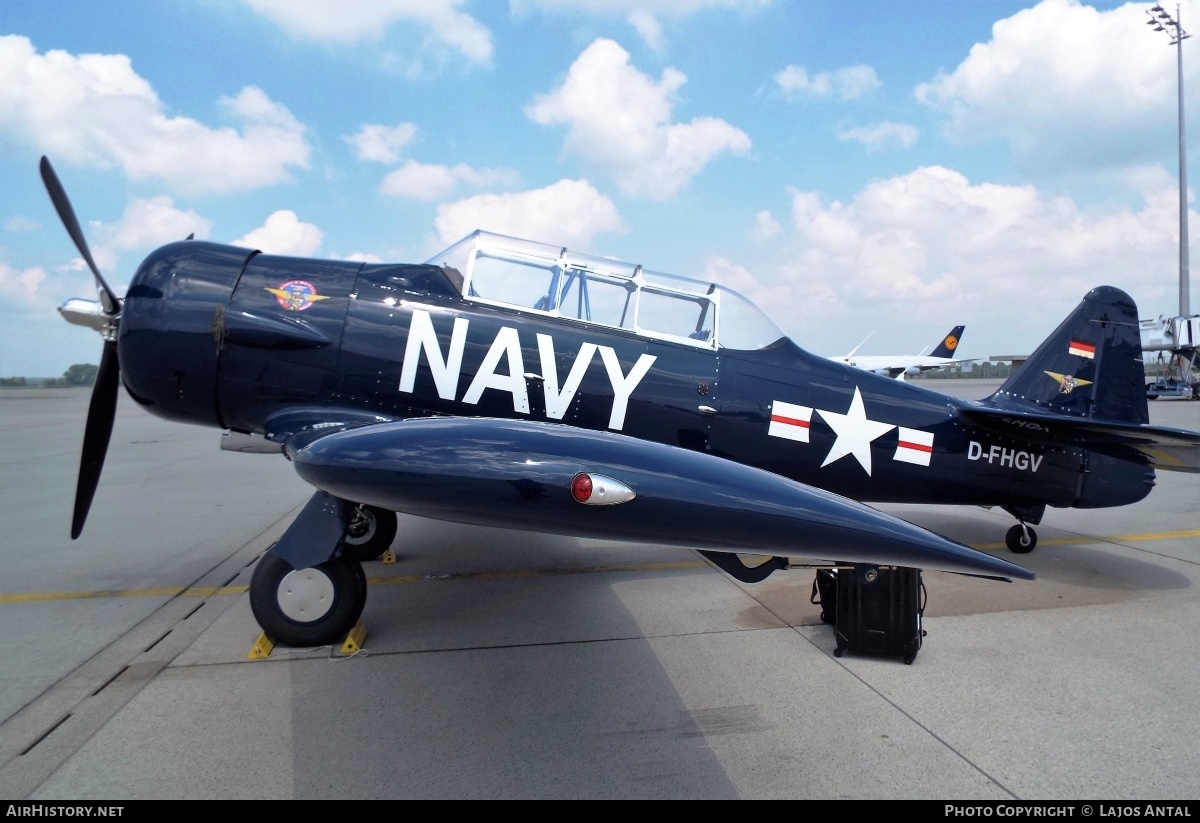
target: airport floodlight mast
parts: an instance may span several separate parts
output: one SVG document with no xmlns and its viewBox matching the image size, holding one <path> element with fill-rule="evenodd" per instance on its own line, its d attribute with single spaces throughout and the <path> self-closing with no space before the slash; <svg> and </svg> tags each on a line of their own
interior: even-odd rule
<svg viewBox="0 0 1200 823">
<path fill-rule="evenodd" d="M 1180 6 L 1176 4 L 1176 14 L 1174 18 L 1157 4 L 1147 11 L 1150 18 L 1146 25 L 1153 25 L 1155 31 L 1165 31 L 1171 39 L 1170 44 L 1177 48 L 1178 125 L 1179 162 L 1180 233 L 1179 258 L 1179 317 L 1190 316 L 1188 236 L 1188 220 L 1184 107 L 1182 41 L 1190 37 L 1180 24 Z"/>
</svg>

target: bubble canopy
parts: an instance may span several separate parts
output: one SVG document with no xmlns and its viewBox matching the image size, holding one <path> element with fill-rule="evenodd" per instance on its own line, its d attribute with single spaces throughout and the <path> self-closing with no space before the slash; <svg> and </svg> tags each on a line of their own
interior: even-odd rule
<svg viewBox="0 0 1200 823">
<path fill-rule="evenodd" d="M 750 350 L 765 348 L 786 336 L 751 300 L 720 284 L 644 269 L 641 265 L 575 252 L 562 247 L 477 230 L 425 262 L 445 269 L 460 286 L 465 299 L 630 331 L 647 337 L 669 340 L 702 348 Z"/>
</svg>

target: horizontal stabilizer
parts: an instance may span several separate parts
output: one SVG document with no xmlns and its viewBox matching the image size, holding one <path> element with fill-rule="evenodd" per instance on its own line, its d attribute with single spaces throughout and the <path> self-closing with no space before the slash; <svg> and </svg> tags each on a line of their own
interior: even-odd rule
<svg viewBox="0 0 1200 823">
<path fill-rule="evenodd" d="M 1028 570 L 847 498 L 810 487 L 772 473 L 706 454 L 620 435 L 533 421 L 438 417 L 372 424 L 330 433 L 290 452 L 301 478 L 336 497 L 429 518 L 480 525 L 721 551 L 807 558 L 836 563 L 865 563 L 1011 578 L 1033 579 Z M 576 493 L 582 485 L 595 496 L 585 502 Z"/>
<path fill-rule="evenodd" d="M 969 407 L 961 410 L 961 415 L 973 422 L 1007 434 L 1019 434 L 1022 438 L 1089 449 L 1123 459 L 1146 464 L 1156 469 L 1187 472 L 1200 472 L 1200 432 L 1181 429 L 1115 421 L 1069 417 L 1041 412 L 1031 412 L 1012 409 L 1001 410 L 983 407 Z"/>
<path fill-rule="evenodd" d="M 963 408 L 960 413 L 967 419 L 1007 434 L 1018 434 L 1023 438 L 1080 448 L 1164 470 L 1200 473 L 1200 432 L 1149 425 L 1138 311 L 1131 297 L 1116 287 L 1102 286 L 1091 290 L 1076 308 L 991 397 Z"/>
</svg>

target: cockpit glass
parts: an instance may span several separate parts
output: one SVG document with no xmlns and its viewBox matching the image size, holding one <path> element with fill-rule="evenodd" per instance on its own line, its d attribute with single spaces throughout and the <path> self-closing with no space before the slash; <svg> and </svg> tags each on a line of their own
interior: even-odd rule
<svg viewBox="0 0 1200 823">
<path fill-rule="evenodd" d="M 644 269 L 639 265 L 569 251 L 562 247 L 477 231 L 426 262 L 449 270 L 452 282 L 461 282 L 465 298 L 631 331 L 647 336 L 700 347 L 750 350 L 764 348 L 786 337 L 780 329 L 746 297 L 717 284 Z"/>
</svg>

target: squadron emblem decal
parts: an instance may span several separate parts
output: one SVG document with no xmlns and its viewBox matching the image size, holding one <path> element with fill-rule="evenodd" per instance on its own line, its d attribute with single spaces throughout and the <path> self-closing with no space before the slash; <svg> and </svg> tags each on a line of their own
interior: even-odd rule
<svg viewBox="0 0 1200 823">
<path fill-rule="evenodd" d="M 1043 372 L 1059 383 L 1059 390 L 1061 394 L 1068 394 L 1075 389 L 1081 387 L 1092 384 L 1092 381 L 1082 379 L 1049 371 Z"/>
<path fill-rule="evenodd" d="M 328 299 L 328 296 L 318 294 L 315 286 L 307 281 L 301 280 L 292 280 L 280 284 L 277 288 L 263 287 L 269 292 L 274 295 L 279 305 L 284 309 L 288 311 L 298 312 L 307 310 L 318 300 Z"/>
</svg>

